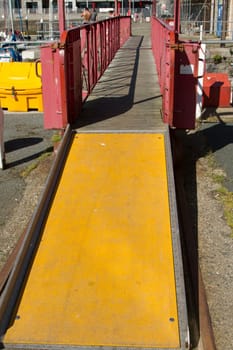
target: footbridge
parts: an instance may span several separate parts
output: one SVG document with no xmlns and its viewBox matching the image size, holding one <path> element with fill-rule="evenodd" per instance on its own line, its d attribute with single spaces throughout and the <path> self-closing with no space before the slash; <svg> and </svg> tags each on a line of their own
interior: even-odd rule
<svg viewBox="0 0 233 350">
<path fill-rule="evenodd" d="M 173 165 L 170 138 L 170 128 L 194 128 L 198 107 L 198 81 L 200 70 L 201 47 L 198 43 L 183 42 L 179 40 L 176 24 L 163 22 L 153 16 L 150 23 L 136 23 L 132 26 L 130 17 L 116 17 L 91 24 L 62 31 L 60 41 L 43 47 L 41 54 L 45 127 L 60 130 L 63 136 L 55 162 L 48 179 L 47 186 L 25 236 L 0 297 L 0 330 L 3 347 L 7 349 L 139 349 L 189 349 L 190 343 L 182 257 L 173 173 Z"/>
</svg>

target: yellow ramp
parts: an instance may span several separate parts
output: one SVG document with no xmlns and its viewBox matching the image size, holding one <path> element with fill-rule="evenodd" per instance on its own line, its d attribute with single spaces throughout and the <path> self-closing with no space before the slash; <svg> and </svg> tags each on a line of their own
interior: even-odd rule
<svg viewBox="0 0 233 350">
<path fill-rule="evenodd" d="M 25 344 L 25 348 L 35 345 L 44 345 L 78 346 L 121 346 L 167 348 L 179 348 L 180 344 L 171 231 L 164 134 L 114 134 L 99 134 L 77 134 L 74 138 L 44 230 L 43 235 L 17 314 L 16 320 L 5 336 L 4 343 L 12 346 Z"/>
</svg>

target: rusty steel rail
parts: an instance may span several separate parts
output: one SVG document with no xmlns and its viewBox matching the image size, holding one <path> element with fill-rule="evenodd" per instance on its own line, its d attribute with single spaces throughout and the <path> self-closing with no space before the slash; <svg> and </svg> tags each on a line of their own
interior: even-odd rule
<svg viewBox="0 0 233 350">
<path fill-rule="evenodd" d="M 196 232 L 194 232 L 193 225 L 190 219 L 191 215 L 186 195 L 186 191 L 184 187 L 184 153 L 183 144 L 175 130 L 172 130 L 171 135 L 171 141 L 173 153 L 174 172 L 177 204 L 179 221 L 181 236 L 183 257 L 185 273 L 186 296 L 187 300 L 189 324 L 191 339 L 191 349 L 204 350 L 217 350 L 208 306 L 206 293 L 198 259 L 198 250 Z"/>
</svg>

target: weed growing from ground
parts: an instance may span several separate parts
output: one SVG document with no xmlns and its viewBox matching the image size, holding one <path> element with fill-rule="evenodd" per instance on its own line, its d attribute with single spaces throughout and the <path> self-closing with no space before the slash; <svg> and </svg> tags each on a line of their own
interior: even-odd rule
<svg viewBox="0 0 233 350">
<path fill-rule="evenodd" d="M 224 173 L 222 169 L 219 169 L 214 158 L 212 152 L 207 155 L 208 164 L 210 168 L 210 173 L 208 174 L 217 185 L 215 192 L 215 198 L 221 202 L 223 206 L 224 216 L 225 219 L 227 223 L 231 230 L 231 236 L 233 239 L 233 192 L 231 192 L 224 186 L 224 182 L 226 178 L 226 174 Z"/>
</svg>

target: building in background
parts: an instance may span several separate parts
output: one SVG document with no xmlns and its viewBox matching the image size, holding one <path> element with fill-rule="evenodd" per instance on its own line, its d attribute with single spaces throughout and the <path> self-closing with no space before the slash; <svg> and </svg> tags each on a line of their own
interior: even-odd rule
<svg viewBox="0 0 233 350">
<path fill-rule="evenodd" d="M 9 8 L 11 7 L 14 15 L 19 15 L 23 17 L 33 15 L 38 16 L 42 16 L 48 14 L 51 8 L 55 15 L 58 11 L 58 0 L 0 0 L 0 14 L 3 19 L 4 14 L 4 10 L 7 17 L 9 14 Z M 71 14 L 75 14 L 80 12 L 85 7 L 101 9 L 106 12 L 110 9 L 114 9 L 115 5 L 115 0 L 93 0 L 95 1 L 87 0 L 65 0 L 65 9 L 66 13 Z M 145 8 L 152 5 L 152 0 L 118 0 L 118 9 L 121 9 L 119 12 L 124 15 L 128 10 L 129 4 L 130 4 L 132 12 L 137 11 L 135 10 Z M 124 14 L 121 10 L 125 9 Z"/>
<path fill-rule="evenodd" d="M 0 8 L 3 9 L 7 9 L 12 6 L 13 13 L 17 15 L 18 12 L 21 11 L 21 15 L 24 16 L 32 14 L 36 14 L 41 15 L 48 13 L 49 13 L 49 7 L 52 7 L 54 12 L 57 12 L 57 1 L 59 0 L 0 0 Z M 65 5 L 66 9 L 72 11 L 76 11 L 77 9 L 77 1 L 75 0 L 65 0 Z"/>
<path fill-rule="evenodd" d="M 204 31 L 217 36 L 223 39 L 233 39 L 233 0 L 180 0 L 181 28 L 186 32 L 190 30 L 195 31 L 202 27 Z M 39 21 L 49 19 L 53 16 L 56 21 L 58 10 L 58 0 L 0 0 L 0 20 L 5 21 L 5 25 L 9 28 L 9 23 L 16 18 L 23 21 L 26 18 L 30 20 L 32 16 Z M 98 12 L 108 12 L 109 9 L 114 9 L 115 5 L 115 0 L 64 0 L 65 4 L 65 11 L 68 18 L 80 14 L 84 7 L 96 8 Z M 130 6 L 131 13 L 138 12 L 143 12 L 143 9 L 151 9 L 152 0 L 117 0 L 118 13 L 125 16 Z M 157 9 L 162 9 L 163 12 L 173 8 L 174 0 L 157 0 Z M 167 15 L 171 16 L 170 11 Z"/>
</svg>

